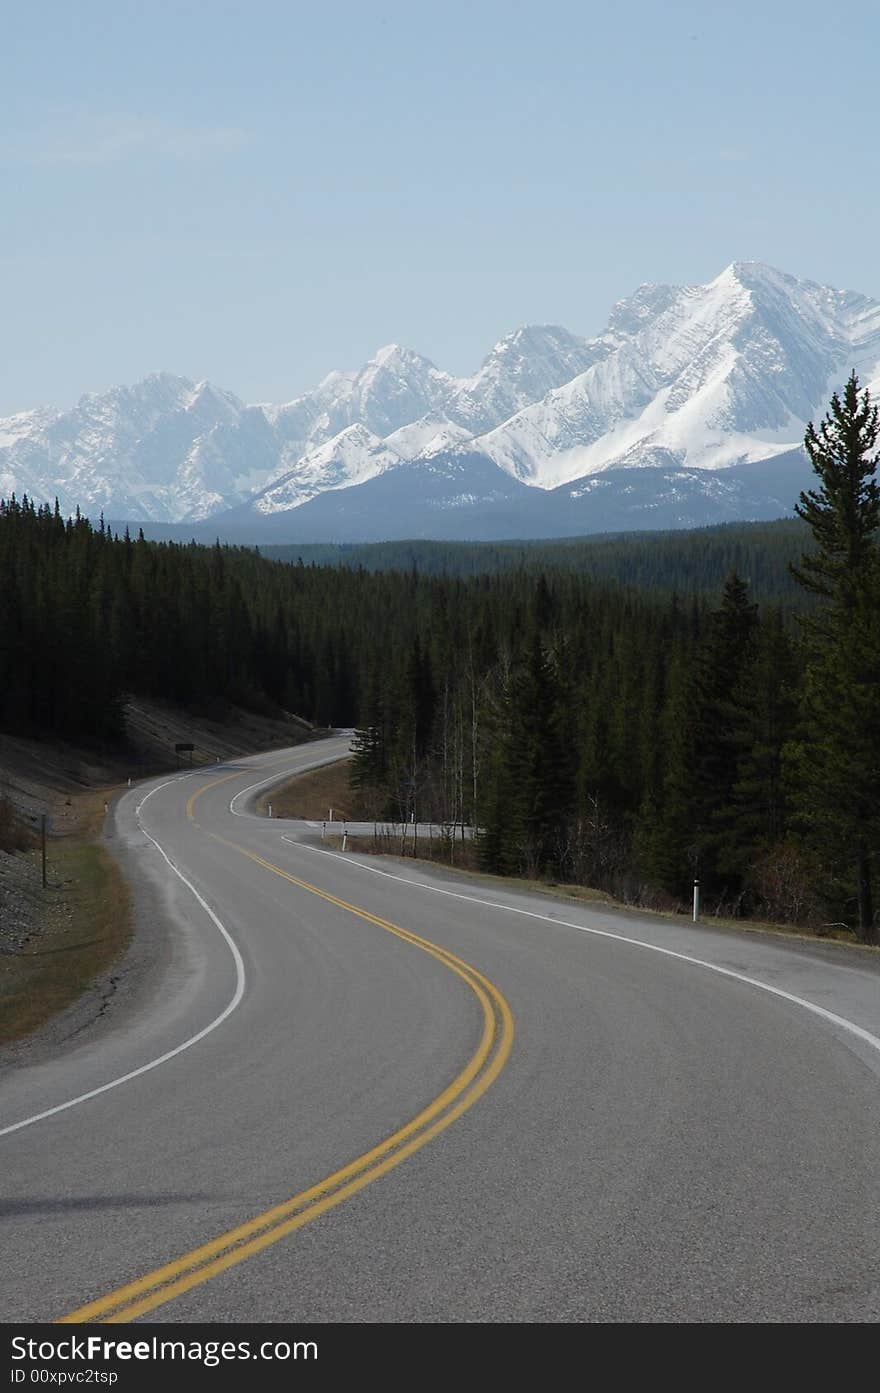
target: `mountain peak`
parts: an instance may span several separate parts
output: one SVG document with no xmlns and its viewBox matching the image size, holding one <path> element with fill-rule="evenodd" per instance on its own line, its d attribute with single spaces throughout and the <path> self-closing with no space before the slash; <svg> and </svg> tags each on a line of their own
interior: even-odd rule
<svg viewBox="0 0 880 1393">
<path fill-rule="evenodd" d="M 813 419 L 856 360 L 864 364 L 863 379 L 868 382 L 880 372 L 880 305 L 797 278 L 762 263 L 733 262 L 708 284 L 680 287 L 643 284 L 632 296 L 615 304 L 605 337 L 607 355 L 581 376 L 548 393 L 475 443 L 501 467 L 531 485 L 552 489 L 612 469 L 648 466 L 662 459 L 669 465 L 711 471 L 800 451 L 807 420 Z"/>
<path fill-rule="evenodd" d="M 390 507 L 400 479 L 418 472 L 396 466 L 446 456 L 458 461 L 482 459 L 529 490 L 577 489 L 588 478 L 655 466 L 705 475 L 746 461 L 750 466 L 800 448 L 805 427 L 854 367 L 869 387 L 880 379 L 880 304 L 865 297 L 796 278 L 756 260 L 733 261 L 707 284 L 678 286 L 646 282 L 613 306 L 605 333 L 587 340 L 554 323 L 525 323 L 500 338 L 472 377 L 456 379 L 410 348 L 390 341 L 355 371 L 335 372 L 285 406 L 248 406 L 215 384 L 157 371 L 135 384 L 84 397 L 72 411 L 25 413 L 0 423 L 0 490 L 51 501 L 57 493 L 62 508 L 132 520 L 176 521 L 210 516 L 239 505 L 279 514 L 323 492 L 354 487 L 387 475 L 381 487 Z"/>
<path fill-rule="evenodd" d="M 366 380 L 381 376 L 397 374 L 415 383 L 423 383 L 429 379 L 442 380 L 452 384 L 453 379 L 436 367 L 434 363 L 423 355 L 408 347 L 393 342 L 382 347 L 376 351 L 360 373 L 356 374 L 356 380 Z"/>
<path fill-rule="evenodd" d="M 766 263 L 754 260 L 731 262 L 710 284 L 714 286 L 735 285 L 750 290 L 769 289 L 775 291 L 781 289 L 786 293 L 797 292 L 798 288 L 813 283 L 800 281 L 790 274 L 782 272 Z"/>
<path fill-rule="evenodd" d="M 562 326 L 551 324 L 526 324 L 506 334 L 496 342 L 482 364 L 482 369 L 497 359 L 517 355 L 543 356 L 580 349 L 586 341 Z"/>
<path fill-rule="evenodd" d="M 575 337 L 570 331 L 562 326 L 546 323 L 529 323 L 519 327 L 502 337 L 494 347 L 499 348 L 510 343 L 524 345 L 535 342 L 540 342 L 547 338 L 565 340 L 570 340 Z"/>
<path fill-rule="evenodd" d="M 621 342 L 639 333 L 668 309 L 681 293 L 681 288 L 673 285 L 645 282 L 640 285 L 632 295 L 618 300 L 613 306 L 603 338 L 616 346 Z"/>
<path fill-rule="evenodd" d="M 396 359 L 410 360 L 418 358 L 419 355 L 395 342 L 392 342 L 378 349 L 369 360 L 369 364 L 384 365 Z"/>
</svg>

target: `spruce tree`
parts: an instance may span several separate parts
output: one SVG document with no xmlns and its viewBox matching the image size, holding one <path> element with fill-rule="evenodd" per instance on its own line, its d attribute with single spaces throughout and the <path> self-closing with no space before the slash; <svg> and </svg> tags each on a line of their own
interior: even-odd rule
<svg viewBox="0 0 880 1393">
<path fill-rule="evenodd" d="M 387 753 L 384 704 L 378 674 L 373 666 L 368 672 L 360 702 L 359 722 L 354 734 L 352 745 L 353 757 L 351 783 L 360 791 L 380 789 L 385 783 Z"/>
<path fill-rule="evenodd" d="M 756 637 L 755 662 L 748 686 L 739 692 L 746 718 L 742 748 L 727 818 L 723 820 L 722 870 L 735 871 L 753 883 L 756 862 L 784 840 L 788 818 L 782 767 L 783 747 L 793 728 L 799 671 L 793 642 L 777 609 L 764 618 Z"/>
<path fill-rule="evenodd" d="M 796 511 L 811 527 L 817 550 L 791 569 L 798 582 L 825 602 L 803 621 L 807 657 L 799 737 L 787 749 L 787 764 L 799 825 L 820 871 L 826 896 L 839 913 L 848 914 L 854 904 L 857 934 L 864 942 L 877 943 L 873 888 L 874 868 L 880 845 L 880 624 L 880 561 L 877 544 L 880 525 L 880 490 L 876 478 L 880 417 L 868 391 L 860 392 L 854 372 L 847 382 L 842 400 L 836 392 L 818 433 L 810 423 L 804 443 L 822 487 L 802 493 Z"/>
<path fill-rule="evenodd" d="M 693 783 L 694 787 L 694 829 L 699 849 L 701 878 L 707 882 L 706 888 L 725 892 L 728 897 L 736 897 L 741 889 L 743 868 L 725 854 L 725 844 L 730 845 L 734 790 L 744 756 L 750 747 L 754 699 L 753 680 L 757 626 L 757 606 L 749 600 L 747 583 L 734 571 L 725 584 L 720 608 L 713 615 L 697 669 Z"/>
<path fill-rule="evenodd" d="M 792 576 L 806 589 L 844 606 L 850 603 L 861 573 L 875 545 L 880 518 L 880 490 L 875 475 L 879 456 L 873 453 L 880 433 L 880 415 L 867 389 L 860 395 L 858 379 L 854 371 L 845 385 L 843 399 L 836 391 L 818 432 L 810 421 L 803 443 L 822 487 L 802 492 L 794 511 L 809 525 L 819 551 L 802 556 L 799 566 L 791 565 Z"/>
</svg>

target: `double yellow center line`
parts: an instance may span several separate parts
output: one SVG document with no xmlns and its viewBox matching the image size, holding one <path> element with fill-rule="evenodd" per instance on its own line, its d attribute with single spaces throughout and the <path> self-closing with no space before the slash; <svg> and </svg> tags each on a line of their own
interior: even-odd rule
<svg viewBox="0 0 880 1393">
<path fill-rule="evenodd" d="M 499 1075 L 510 1055 L 514 1033 L 513 1016 L 503 995 L 488 978 L 452 952 L 394 923 L 350 903 L 294 875 L 247 848 L 212 833 L 212 837 L 295 886 L 391 934 L 430 955 L 465 982 L 479 1002 L 482 1018 L 480 1043 L 464 1067 L 431 1103 L 376 1145 L 298 1194 L 172 1261 L 62 1317 L 60 1323 L 100 1322 L 121 1324 L 153 1310 L 258 1253 L 311 1222 L 395 1168 L 447 1128 L 478 1101 Z M 205 792 L 237 775 L 227 775 L 204 786 L 187 803 L 187 815 L 194 821 L 194 804 Z"/>
</svg>

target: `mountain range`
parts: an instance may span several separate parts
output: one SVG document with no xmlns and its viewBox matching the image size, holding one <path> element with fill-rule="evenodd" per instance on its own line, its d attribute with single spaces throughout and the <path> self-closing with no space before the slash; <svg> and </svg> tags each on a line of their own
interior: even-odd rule
<svg viewBox="0 0 880 1393">
<path fill-rule="evenodd" d="M 407 347 L 385 346 L 358 372 L 332 372 L 314 389 L 283 405 L 249 404 L 211 384 L 157 372 L 138 384 L 83 397 L 71 411 L 37 409 L 0 420 L 0 497 L 26 494 L 38 502 L 58 500 L 62 510 L 143 526 L 147 535 L 181 535 L 244 541 L 353 541 L 403 537 L 480 538 L 556 536 L 599 531 L 682 526 L 789 514 L 798 492 L 812 477 L 801 445 L 806 423 L 823 415 L 832 391 L 855 369 L 863 386 L 880 386 L 880 304 L 863 295 L 812 283 L 754 262 L 738 262 L 704 286 L 644 286 L 614 306 L 602 334 L 584 339 L 559 326 L 526 326 L 499 340 L 474 376 L 457 379 Z"/>
</svg>

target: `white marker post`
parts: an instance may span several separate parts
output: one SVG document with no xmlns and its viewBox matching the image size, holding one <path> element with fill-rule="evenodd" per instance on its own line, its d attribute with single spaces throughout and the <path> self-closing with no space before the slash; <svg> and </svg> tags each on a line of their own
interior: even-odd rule
<svg viewBox="0 0 880 1393">
<path fill-rule="evenodd" d="M 273 810 L 271 801 L 268 804 L 268 817 L 271 819 L 273 815 Z"/>
<path fill-rule="evenodd" d="M 693 889 L 693 922 L 698 923 L 700 912 L 700 887 L 699 880 L 695 879 Z"/>
</svg>

